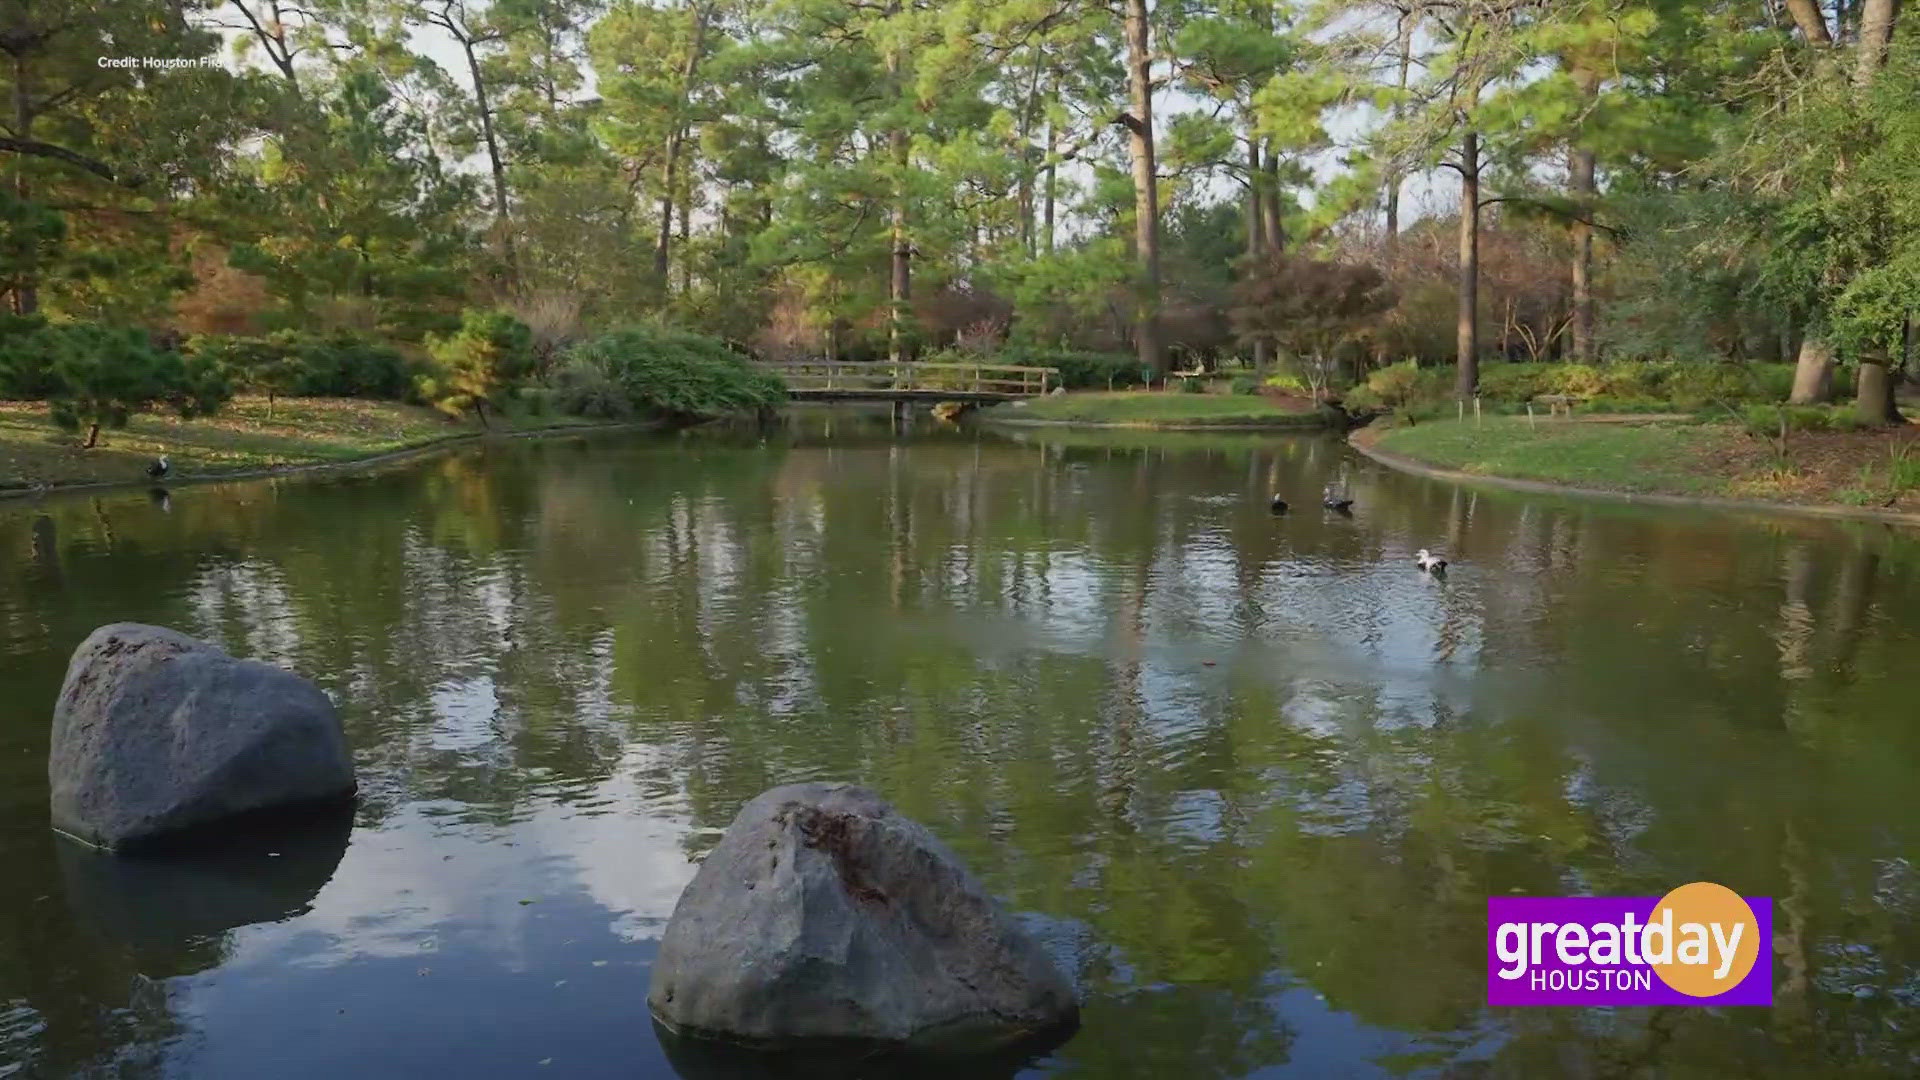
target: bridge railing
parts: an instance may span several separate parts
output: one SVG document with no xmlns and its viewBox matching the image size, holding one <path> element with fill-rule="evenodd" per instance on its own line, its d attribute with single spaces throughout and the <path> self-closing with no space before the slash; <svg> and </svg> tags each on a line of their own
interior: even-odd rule
<svg viewBox="0 0 1920 1080">
<path fill-rule="evenodd" d="M 1060 382 L 1058 368 L 1014 365 L 943 362 L 900 362 L 801 361 L 757 364 L 759 368 L 778 375 L 792 393 L 827 393 L 939 392 L 1017 396 L 1044 395 Z"/>
</svg>

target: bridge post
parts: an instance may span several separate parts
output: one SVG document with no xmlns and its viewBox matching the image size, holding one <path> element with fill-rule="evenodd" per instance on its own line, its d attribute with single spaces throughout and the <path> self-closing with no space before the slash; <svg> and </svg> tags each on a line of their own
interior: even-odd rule
<svg viewBox="0 0 1920 1080">
<path fill-rule="evenodd" d="M 904 399 L 897 399 L 891 403 L 892 420 L 895 427 L 902 427 L 909 423 L 911 416 L 911 401 Z"/>
</svg>

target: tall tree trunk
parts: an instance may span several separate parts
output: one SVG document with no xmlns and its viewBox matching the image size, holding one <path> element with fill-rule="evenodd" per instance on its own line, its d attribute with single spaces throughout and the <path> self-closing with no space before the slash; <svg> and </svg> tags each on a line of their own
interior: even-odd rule
<svg viewBox="0 0 1920 1080">
<path fill-rule="evenodd" d="M 518 288 L 517 263 L 509 214 L 508 189 L 503 158 L 495 132 L 493 118 L 485 83 L 475 50 L 476 40 L 463 29 L 452 32 L 463 48 L 472 78 L 483 139 L 488 154 L 494 192 L 495 225 L 505 265 L 509 288 Z M 450 18 L 446 25 L 451 29 L 454 24 Z"/>
<path fill-rule="evenodd" d="M 1266 155 L 1263 194 L 1264 203 L 1262 221 L 1265 234 L 1264 246 L 1270 255 L 1277 255 L 1285 249 L 1284 219 L 1282 213 L 1282 196 L 1279 180 L 1279 156 L 1269 147 Z"/>
<path fill-rule="evenodd" d="M 691 22 L 688 51 L 680 68 L 678 96 L 665 146 L 659 226 L 654 257 L 654 273 L 663 292 L 669 288 L 670 251 L 680 156 L 690 127 L 686 114 L 690 105 L 694 81 L 704 49 L 704 41 L 712 6 L 712 2 L 696 2 L 689 7 L 689 17 Z"/>
<path fill-rule="evenodd" d="M 1262 256 L 1265 246 L 1264 219 L 1264 202 L 1261 192 L 1264 182 L 1264 178 L 1259 139 L 1250 129 L 1248 136 L 1248 202 L 1246 212 L 1246 249 L 1250 259 L 1257 260 Z"/>
<path fill-rule="evenodd" d="M 1802 405 L 1822 403 L 1831 399 L 1835 362 L 1833 352 L 1824 338 L 1810 333 L 1802 339 L 1797 359 L 1795 375 L 1789 400 L 1789 404 Z"/>
<path fill-rule="evenodd" d="M 889 279 L 888 354 L 890 362 L 899 363 L 908 359 L 906 328 L 911 291 L 911 266 L 912 248 L 908 225 L 907 187 L 910 164 L 910 136 L 905 127 L 896 125 L 886 136 L 893 172 L 889 220 L 890 254 Z M 907 94 L 903 71 L 904 63 L 901 49 L 897 46 L 888 52 L 886 63 L 890 86 L 897 97 Z M 897 13 L 901 7 L 896 3 L 889 6 L 889 13 Z M 978 242 L 978 219 L 974 222 L 975 246 Z"/>
<path fill-rule="evenodd" d="M 1408 86 L 1413 38 L 1418 21 L 1416 10 L 1411 8 L 1400 12 L 1397 29 L 1397 89 L 1403 93 Z M 1385 178 L 1385 245 L 1390 254 L 1397 248 L 1402 177 L 1398 169 L 1393 167 Z M 1394 112 L 1399 112 L 1399 101 L 1395 102 Z"/>
<path fill-rule="evenodd" d="M 1856 86 L 1863 89 L 1869 86 L 1887 60 L 1888 50 L 1899 8 L 1899 0 L 1865 0 L 1859 11 L 1859 41 L 1854 79 Z"/>
<path fill-rule="evenodd" d="M 1786 0 L 1786 7 L 1795 24 L 1809 42 L 1820 45 L 1829 45 L 1833 43 L 1833 37 L 1829 29 L 1818 0 Z"/>
<path fill-rule="evenodd" d="M 1895 406 L 1890 363 L 1884 351 L 1875 350 L 1860 355 L 1856 385 L 1855 410 L 1856 418 L 1863 424 L 1878 426 L 1903 423 L 1903 418 Z"/>
<path fill-rule="evenodd" d="M 681 200 L 678 210 L 679 215 L 678 236 L 682 254 L 679 266 L 679 289 L 682 296 L 690 291 L 692 262 L 686 255 L 687 246 L 690 238 L 690 213 L 691 193 L 689 190 L 688 197 Z"/>
<path fill-rule="evenodd" d="M 653 270 L 661 291 L 666 292 L 669 282 L 671 234 L 674 222 L 674 198 L 677 179 L 677 165 L 680 149 L 680 137 L 677 130 L 667 138 L 662 169 L 662 192 L 659 205 L 659 223 L 653 261 Z"/>
<path fill-rule="evenodd" d="M 15 53 L 12 58 L 14 90 L 14 129 L 19 139 L 24 141 L 32 138 L 31 128 L 35 119 L 29 86 L 29 73 L 24 53 Z M 31 316 L 37 312 L 37 292 L 38 266 L 22 266 L 12 285 L 11 306 L 16 316 Z M 31 199 L 24 154 L 13 157 L 15 195 L 23 205 Z"/>
<path fill-rule="evenodd" d="M 1460 207 L 1458 266 L 1456 396 L 1463 401 L 1477 392 L 1478 372 L 1478 226 L 1480 165 L 1477 133 L 1469 129 L 1463 137 L 1461 167 L 1462 192 Z"/>
<path fill-rule="evenodd" d="M 1136 250 L 1141 278 L 1136 306 L 1136 348 L 1141 365 L 1161 376 L 1166 372 L 1166 357 L 1161 344 L 1158 322 L 1161 290 L 1157 183 L 1152 108 L 1150 27 L 1146 0 L 1126 0 L 1124 20 L 1131 113 L 1123 119 L 1130 134 L 1131 163 L 1135 190 Z"/>
<path fill-rule="evenodd" d="M 1048 161 L 1045 172 L 1043 203 L 1044 207 L 1043 226 L 1043 237 L 1044 249 L 1047 254 L 1052 254 L 1055 247 L 1055 233 L 1057 164 L 1052 159 L 1057 147 L 1057 130 L 1053 121 L 1049 120 L 1047 131 L 1047 147 Z"/>
<path fill-rule="evenodd" d="M 908 351 L 905 335 L 906 323 L 911 295 L 911 269 L 912 247 L 908 229 L 906 187 L 909 164 L 909 136 L 903 128 L 889 132 L 889 143 L 896 173 L 895 187 L 890 214 L 890 230 L 891 250 L 889 284 L 889 359 L 896 363 L 906 360 Z"/>
<path fill-rule="evenodd" d="M 1020 114 L 1017 142 L 1020 157 L 1017 178 L 1017 203 L 1019 218 L 1019 239 L 1022 252 L 1030 258 L 1036 250 L 1034 148 L 1032 144 L 1032 133 L 1039 94 L 1040 79 L 1045 51 L 1036 43 L 1027 90 Z"/>
<path fill-rule="evenodd" d="M 1248 137 L 1248 185 L 1246 239 L 1248 274 L 1260 273 L 1265 251 L 1264 216 L 1264 204 L 1261 193 L 1263 175 L 1259 138 L 1249 124 Z M 1272 362 L 1272 344 L 1265 335 L 1259 335 L 1253 341 L 1253 363 L 1256 373 L 1264 375 Z"/>
<path fill-rule="evenodd" d="M 1591 224 L 1597 192 L 1596 175 L 1596 154 L 1591 148 L 1575 145 L 1570 149 L 1569 184 L 1578 216 L 1572 224 L 1571 233 L 1574 248 L 1571 272 L 1573 311 L 1571 334 L 1575 361 L 1592 365 L 1597 355 L 1595 303 L 1592 290 L 1593 228 Z M 1583 61 L 1574 67 L 1572 79 L 1584 103 L 1591 103 L 1598 92 L 1599 74 Z"/>
</svg>

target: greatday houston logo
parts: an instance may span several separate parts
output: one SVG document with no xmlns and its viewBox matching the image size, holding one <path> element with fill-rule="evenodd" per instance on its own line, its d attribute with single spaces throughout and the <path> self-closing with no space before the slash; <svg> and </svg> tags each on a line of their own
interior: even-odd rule
<svg viewBox="0 0 1920 1080">
<path fill-rule="evenodd" d="M 1772 905 L 1769 897 L 1744 897 L 1717 883 L 1697 882 L 1678 887 L 1663 897 L 1490 897 L 1488 901 L 1487 972 L 1488 1005 L 1500 1006 L 1772 1005 Z"/>
</svg>

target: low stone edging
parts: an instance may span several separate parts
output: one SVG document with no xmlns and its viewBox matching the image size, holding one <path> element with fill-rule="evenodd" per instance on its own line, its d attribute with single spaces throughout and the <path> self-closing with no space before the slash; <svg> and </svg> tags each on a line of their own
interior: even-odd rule
<svg viewBox="0 0 1920 1080">
<path fill-rule="evenodd" d="M 557 435 L 649 430 L 666 426 L 658 420 L 611 423 L 563 425 L 501 432 L 471 432 L 443 436 L 370 456 L 333 461 L 261 467 L 233 471 L 168 477 L 163 485 L 153 480 L 131 480 L 0 488 L 0 500 L 89 492 L 108 492 L 162 486 L 170 488 L 209 483 L 371 469 L 453 449 L 469 443 L 498 439 L 549 437 Z"/>
</svg>

